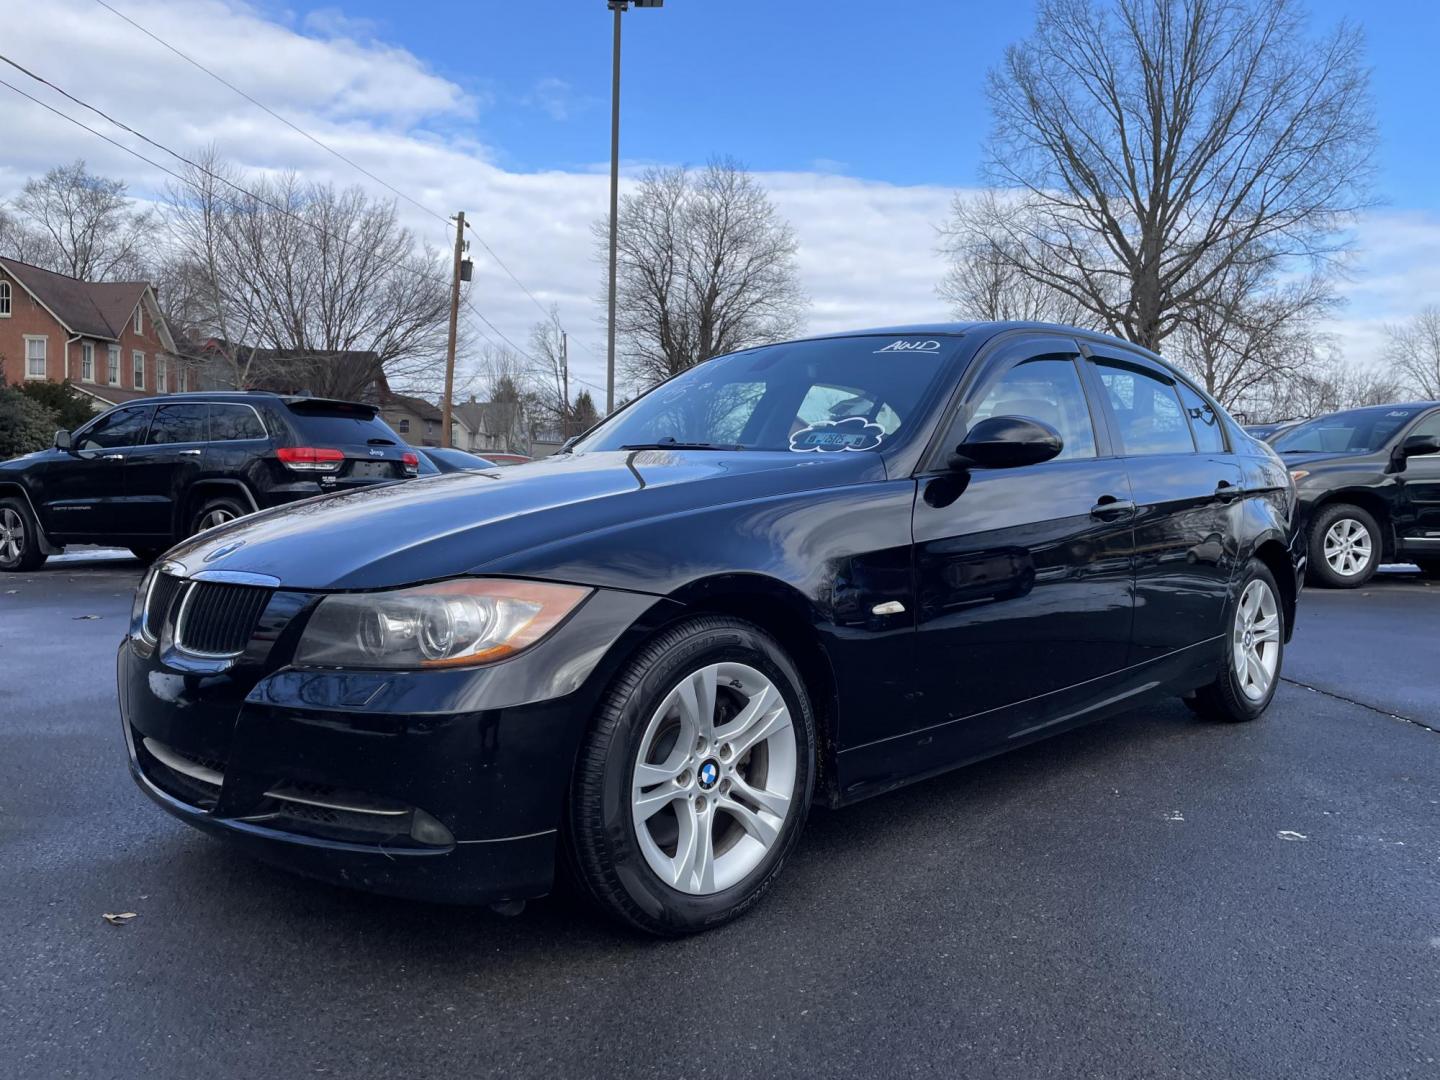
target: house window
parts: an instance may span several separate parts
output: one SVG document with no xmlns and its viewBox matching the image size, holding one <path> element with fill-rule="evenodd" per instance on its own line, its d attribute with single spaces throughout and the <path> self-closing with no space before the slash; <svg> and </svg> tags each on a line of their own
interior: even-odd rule
<svg viewBox="0 0 1440 1080">
<path fill-rule="evenodd" d="M 143 334 L 143 304 L 138 304 L 134 313 L 134 332 L 138 335 Z"/>
<path fill-rule="evenodd" d="M 409 434 L 410 423 L 408 418 L 399 418 L 396 423 L 396 431 L 403 434 Z"/>
<path fill-rule="evenodd" d="M 94 383 L 94 345 L 90 342 L 81 342 L 81 377 L 84 382 Z"/>
<path fill-rule="evenodd" d="M 24 337 L 25 343 L 26 366 L 25 375 L 27 379 L 45 379 L 47 372 L 47 338 L 42 336 L 28 336 Z"/>
<path fill-rule="evenodd" d="M 133 385 L 135 389 L 143 389 L 145 386 L 144 363 L 144 352 L 135 349 L 132 353 L 133 377 Z"/>
<path fill-rule="evenodd" d="M 187 380 L 188 372 L 184 365 L 178 367 L 176 377 L 177 387 L 177 391 L 182 393 L 186 392 L 187 388 L 188 378 Z"/>
<path fill-rule="evenodd" d="M 0 318 L 8 318 L 11 314 L 11 287 L 9 281 L 0 281 Z"/>
<path fill-rule="evenodd" d="M 109 345 L 107 349 L 107 383 L 112 386 L 120 386 L 120 347 L 116 345 Z"/>
<path fill-rule="evenodd" d="M 155 367 L 156 373 L 156 390 L 160 393 L 167 393 L 167 366 L 165 358 L 157 355 Z"/>
</svg>

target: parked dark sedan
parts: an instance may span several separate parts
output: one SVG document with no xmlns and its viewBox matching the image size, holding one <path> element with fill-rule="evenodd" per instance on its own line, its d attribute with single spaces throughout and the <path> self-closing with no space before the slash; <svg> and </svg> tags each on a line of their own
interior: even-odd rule
<svg viewBox="0 0 1440 1080">
<path fill-rule="evenodd" d="M 1440 401 L 1376 406 L 1328 414 L 1287 430 L 1270 441 L 1291 470 L 1300 498 L 1299 524 L 1308 544 L 1310 575 L 1317 584 L 1350 589 L 1368 581 L 1383 560 L 1414 561 L 1428 576 L 1440 576 Z"/>
<path fill-rule="evenodd" d="M 676 935 L 716 925 L 745 911 L 768 889 L 797 840 L 813 799 L 837 807 L 1168 695 L 1184 695 L 1199 714 L 1231 722 L 1258 718 L 1274 695 L 1298 594 L 1291 480 L 1279 458 L 1158 357 L 1118 341 L 1070 329 L 1019 324 L 967 324 L 876 330 L 762 347 L 713 359 L 642 396 L 557 457 L 510 469 L 440 476 L 256 515 L 179 546 L 142 583 L 119 659 L 120 702 L 132 769 L 142 789 L 175 816 L 300 872 L 394 894 L 510 905 L 546 893 L 562 857 L 607 911 L 648 932 Z"/>
</svg>

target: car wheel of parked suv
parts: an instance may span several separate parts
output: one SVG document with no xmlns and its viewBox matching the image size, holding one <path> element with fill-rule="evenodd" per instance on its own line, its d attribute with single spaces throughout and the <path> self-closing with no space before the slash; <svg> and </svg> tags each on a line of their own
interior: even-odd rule
<svg viewBox="0 0 1440 1080">
<path fill-rule="evenodd" d="M 28 571 L 41 567 L 48 557 L 40 545 L 37 525 L 26 504 L 21 499 L 2 499 L 0 503 L 0 571 Z"/>
<path fill-rule="evenodd" d="M 250 511 L 238 499 L 227 497 L 216 497 L 206 500 L 192 518 L 190 529 L 191 535 L 222 525 L 246 515 Z"/>
<path fill-rule="evenodd" d="M 1200 689 L 1187 703 L 1199 715 L 1220 721 L 1239 722 L 1257 719 L 1268 706 L 1279 684 L 1284 652 L 1284 618 L 1278 586 L 1268 567 L 1258 559 L 1251 559 L 1229 622 L 1229 631 L 1225 640 L 1225 665 L 1213 683 Z"/>
<path fill-rule="evenodd" d="M 676 936 L 709 928 L 741 915 L 768 890 L 801 832 L 814 784 L 815 735 L 813 711 L 798 670 L 778 644 L 757 626 L 731 617 L 704 616 L 690 619 L 658 635 L 629 664 L 608 694 L 581 750 L 573 789 L 569 839 L 580 876 L 600 905 L 625 922 L 655 935 Z"/>
<path fill-rule="evenodd" d="M 1373 516 L 1361 507 L 1338 503 L 1322 507 L 1312 522 L 1309 535 L 1309 564 L 1311 579 L 1318 584 L 1336 588 L 1353 588 L 1362 585 L 1372 577 L 1380 561 L 1382 549 L 1381 531 Z"/>
</svg>

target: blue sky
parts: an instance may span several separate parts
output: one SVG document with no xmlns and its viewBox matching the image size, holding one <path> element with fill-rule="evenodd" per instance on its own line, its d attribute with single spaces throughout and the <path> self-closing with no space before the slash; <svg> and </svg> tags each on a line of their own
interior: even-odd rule
<svg viewBox="0 0 1440 1080">
<path fill-rule="evenodd" d="M 759 171 L 828 170 L 900 184 L 970 185 L 977 180 L 979 150 L 988 122 L 983 92 L 984 74 L 1033 23 L 1033 4 L 930 0 L 668 0 L 663 8 L 626 14 L 623 155 L 629 161 L 699 161 L 716 152 L 734 154 Z M 435 0 L 398 6 L 391 0 L 345 0 L 344 5 L 291 3 L 270 7 L 275 17 L 318 28 L 347 24 L 406 49 L 483 101 L 470 132 L 490 146 L 502 165 L 519 170 L 586 168 L 607 162 L 611 19 L 602 0 Z M 1426 207 L 1440 205 L 1440 114 L 1435 47 L 1440 41 L 1440 4 L 1430 0 L 1316 0 L 1308 5 L 1317 29 L 1348 18 L 1366 32 L 1382 140 L 1379 196 L 1396 205 Z"/>
<path fill-rule="evenodd" d="M 554 305 L 570 335 L 573 373 L 593 385 L 604 383 L 603 271 L 590 228 L 606 212 L 611 19 L 602 0 L 329 0 L 108 0 L 113 5 L 415 199 L 431 212 L 399 202 L 400 217 L 431 250 L 442 273 L 450 240 L 443 218 L 459 209 L 539 301 L 538 305 L 478 249 L 470 300 L 511 343 L 527 343 L 532 325 Z M 937 233 L 957 192 L 978 187 L 980 149 L 988 124 L 984 75 L 1033 24 L 1031 0 L 667 0 L 665 7 L 626 14 L 623 147 L 627 186 L 642 163 L 700 163 L 713 154 L 730 154 L 749 164 L 796 235 L 798 267 L 813 333 L 952 317 L 935 288 L 947 269 Z M 1440 0 L 1310 0 L 1316 27 L 1351 19 L 1366 29 L 1381 138 L 1375 208 L 1360 219 L 1344 307 L 1325 327 L 1346 359 L 1372 365 L 1383 358 L 1387 328 L 1440 301 L 1440 84 L 1433 44 L 1440 40 Z M 0 0 L 3 51 L 144 132 L 188 153 L 210 145 L 243 175 L 294 170 L 309 180 L 361 186 L 383 200 L 389 193 L 90 0 Z M 160 198 L 169 177 L 131 155 L 0 89 L 5 138 L 0 141 L 0 202 L 13 197 L 29 177 L 79 156 L 142 199 Z M 30 84 L 29 90 L 65 114 L 79 110 L 52 91 Z M 151 157 L 155 149 L 99 122 L 111 138 Z M 496 336 L 465 309 L 476 331 Z"/>
</svg>

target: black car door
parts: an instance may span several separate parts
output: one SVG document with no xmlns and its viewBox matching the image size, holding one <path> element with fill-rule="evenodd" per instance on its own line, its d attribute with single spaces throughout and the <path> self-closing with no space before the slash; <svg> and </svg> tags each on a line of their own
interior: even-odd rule
<svg viewBox="0 0 1440 1080">
<path fill-rule="evenodd" d="M 1422 557 L 1429 556 L 1440 559 L 1440 453 L 1408 457 L 1404 471 L 1400 473 L 1406 503 L 1405 522 L 1401 527 L 1407 554 Z M 1425 416 L 1406 433 L 1406 438 L 1422 435 L 1440 439 L 1440 409 Z"/>
<path fill-rule="evenodd" d="M 922 686 L 931 719 L 948 728 L 936 756 L 947 759 L 971 757 L 995 743 L 1021 735 L 1064 710 L 1062 690 L 1122 670 L 1127 660 L 1131 619 L 1132 498 L 1123 462 L 1111 453 L 1107 432 L 1093 417 L 1082 380 L 1079 350 L 1072 339 L 1049 336 L 1024 338 L 1002 346 L 984 361 L 919 487 L 913 522 L 919 612 L 917 622 Z M 944 460 L 976 421 L 1006 414 L 1040 419 L 1060 432 L 1064 446 L 1058 458 L 1036 465 L 956 474 L 943 468 Z"/>
<path fill-rule="evenodd" d="M 128 451 L 125 467 L 126 499 L 137 533 L 167 537 L 175 532 L 178 501 L 200 473 L 206 438 L 208 405 L 188 401 L 158 405 L 151 422 L 145 445 Z"/>
<path fill-rule="evenodd" d="M 1222 633 L 1226 598 L 1235 563 L 1243 501 L 1242 467 L 1229 451 L 1223 429 L 1205 400 L 1158 364 L 1120 350 L 1094 348 L 1090 363 L 1092 376 L 1101 393 L 1118 447 L 1124 454 L 1137 513 L 1135 519 L 1135 612 L 1131 664 L 1139 664 L 1208 641 Z"/>
<path fill-rule="evenodd" d="M 144 442 L 152 410 L 150 405 L 121 407 L 106 413 L 75 433 L 69 450 L 46 468 L 38 509 L 47 531 L 56 538 L 126 536 L 135 533 L 133 517 L 125 500 L 124 466 L 129 453 Z"/>
</svg>

